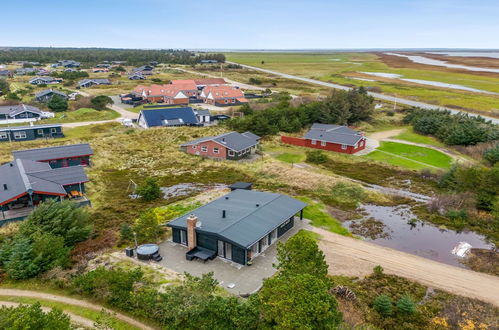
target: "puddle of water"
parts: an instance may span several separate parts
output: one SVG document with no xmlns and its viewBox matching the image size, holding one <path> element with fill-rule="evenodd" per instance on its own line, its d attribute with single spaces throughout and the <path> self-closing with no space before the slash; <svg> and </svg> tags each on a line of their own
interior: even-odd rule
<svg viewBox="0 0 499 330">
<path fill-rule="evenodd" d="M 399 74 L 390 73 L 372 72 L 360 72 L 368 75 L 385 78 L 396 79 L 409 82 L 425 85 L 455 89 L 468 91 L 480 93 L 484 93 L 494 95 L 499 95 L 499 93 L 483 90 L 473 88 L 457 84 L 452 84 L 435 81 L 432 81 L 417 79 L 402 78 L 403 76 Z M 371 79 L 351 77 L 353 79 L 369 81 L 377 81 Z"/>
<path fill-rule="evenodd" d="M 168 187 L 161 187 L 161 191 L 163 192 L 163 199 L 169 199 L 174 197 L 185 196 L 195 192 L 200 192 L 205 191 L 211 189 L 218 188 L 220 189 L 227 188 L 227 185 L 221 184 L 208 185 L 189 183 L 182 183 Z"/>
<path fill-rule="evenodd" d="M 499 95 L 499 93 L 492 92 L 473 88 L 464 86 L 462 85 L 445 83 L 434 81 L 423 80 L 417 79 L 409 79 L 403 78 L 399 80 L 401 80 L 415 83 L 440 87 L 469 91 L 474 92 L 483 93 L 495 95 Z"/>
<path fill-rule="evenodd" d="M 371 82 L 375 82 L 376 80 L 364 78 L 352 77 L 350 77 L 348 78 L 353 79 L 363 81 Z"/>
<path fill-rule="evenodd" d="M 390 73 L 376 72 L 359 72 L 361 73 L 378 77 L 386 78 L 397 79 L 403 76 L 399 74 Z"/>
<path fill-rule="evenodd" d="M 421 64 L 437 66 L 441 66 L 449 68 L 462 69 L 470 71 L 483 72 L 488 72 L 499 73 L 499 69 L 479 67 L 465 66 L 467 65 L 452 64 L 445 61 L 432 59 L 421 56 L 416 56 L 408 55 L 393 53 L 385 53 L 385 54 L 394 56 L 405 57 L 412 61 L 412 62 Z"/>
<path fill-rule="evenodd" d="M 461 258 L 452 254 L 452 249 L 461 242 L 466 242 L 472 245 L 473 248 L 493 249 L 494 245 L 487 243 L 484 236 L 471 232 L 458 232 L 451 230 L 442 230 L 435 226 L 421 221 L 409 223 L 412 219 L 418 219 L 407 206 L 398 206 L 394 207 L 390 206 L 364 205 L 361 207 L 365 212 L 365 219 L 372 218 L 384 224 L 384 231 L 389 235 L 371 235 L 371 239 L 367 234 L 366 240 L 377 244 L 437 261 L 455 266 L 464 267 L 459 261 Z M 359 223 L 360 220 L 353 220 L 342 223 L 344 227 L 349 228 L 351 224 Z"/>
<path fill-rule="evenodd" d="M 425 52 L 429 54 L 444 55 L 458 57 L 483 57 L 494 58 L 499 59 L 499 52 Z"/>
</svg>

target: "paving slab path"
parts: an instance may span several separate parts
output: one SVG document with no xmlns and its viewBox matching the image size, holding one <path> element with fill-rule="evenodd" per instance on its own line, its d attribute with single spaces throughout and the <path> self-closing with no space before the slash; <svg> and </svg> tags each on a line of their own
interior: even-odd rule
<svg viewBox="0 0 499 330">
<path fill-rule="evenodd" d="M 57 301 L 66 304 L 73 305 L 82 307 L 98 311 L 104 310 L 114 315 L 114 317 L 141 329 L 153 330 L 153 328 L 126 315 L 110 310 L 102 306 L 82 300 L 77 299 L 43 292 L 26 290 L 0 288 L 0 295 L 3 296 L 26 297 L 31 298 Z"/>
<path fill-rule="evenodd" d="M 358 239 L 342 236 L 323 229 L 313 227 L 312 230 L 320 235 L 319 245 L 325 255 L 329 268 L 329 272 L 334 275 L 339 275 L 363 277 L 370 274 L 376 265 L 381 265 L 386 273 L 393 274 L 413 280 L 430 287 L 440 289 L 455 294 L 478 299 L 499 306 L 499 277 L 469 270 L 441 263 L 418 256 L 381 246 Z"/>
</svg>

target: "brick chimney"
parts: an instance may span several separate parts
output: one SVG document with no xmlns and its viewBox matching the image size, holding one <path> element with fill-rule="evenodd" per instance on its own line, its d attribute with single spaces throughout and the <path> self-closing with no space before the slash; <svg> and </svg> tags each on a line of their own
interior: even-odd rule
<svg viewBox="0 0 499 330">
<path fill-rule="evenodd" d="M 188 247 L 189 251 L 193 249 L 197 246 L 196 235 L 196 234 L 195 230 L 198 218 L 193 214 L 191 214 L 187 219 L 187 235 Z"/>
</svg>

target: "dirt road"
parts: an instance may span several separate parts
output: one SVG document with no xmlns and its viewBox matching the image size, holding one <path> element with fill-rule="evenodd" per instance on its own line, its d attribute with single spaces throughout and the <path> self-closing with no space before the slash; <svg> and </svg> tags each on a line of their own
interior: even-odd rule
<svg viewBox="0 0 499 330">
<path fill-rule="evenodd" d="M 93 328 L 94 324 L 94 321 L 66 311 L 63 312 L 68 315 L 70 318 L 72 322 L 82 325 L 89 328 Z M 11 307 L 16 307 L 20 305 L 21 305 L 21 303 L 2 301 L 0 301 L 0 306 Z M 44 312 L 49 312 L 53 309 L 51 308 L 45 307 L 41 307 Z"/>
<path fill-rule="evenodd" d="M 330 274 L 362 277 L 371 273 L 374 266 L 381 265 L 386 273 L 393 274 L 410 279 L 431 287 L 441 289 L 452 293 L 485 301 L 499 306 L 499 278 L 494 276 L 452 266 L 437 262 L 414 255 L 398 251 L 360 240 L 335 234 L 315 227 L 311 230 L 321 235 L 319 246 L 324 251 L 329 268 Z"/>
<path fill-rule="evenodd" d="M 23 297 L 36 298 L 55 301 L 71 305 L 79 306 L 93 310 L 100 311 L 103 309 L 113 314 L 114 317 L 141 329 L 145 329 L 152 330 L 153 328 L 134 319 L 123 314 L 118 313 L 107 309 L 102 306 L 87 302 L 87 301 L 75 299 L 73 298 L 46 293 L 42 292 L 14 289 L 5 289 L 1 288 L 0 291 L 0 296 L 12 296 Z"/>
</svg>

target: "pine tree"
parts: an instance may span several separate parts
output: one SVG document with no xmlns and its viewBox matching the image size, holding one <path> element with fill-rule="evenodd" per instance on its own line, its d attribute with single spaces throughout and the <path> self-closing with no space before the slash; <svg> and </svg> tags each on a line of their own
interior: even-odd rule
<svg viewBox="0 0 499 330">
<path fill-rule="evenodd" d="M 406 295 L 403 295 L 397 302 L 397 309 L 400 314 L 407 315 L 411 315 L 415 313 L 416 311 L 416 306 L 410 296 Z"/>
<path fill-rule="evenodd" d="M 373 303 L 373 306 L 376 311 L 380 314 L 385 317 L 392 315 L 393 311 L 391 298 L 384 294 L 379 294 L 376 298 Z"/>
</svg>

